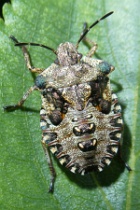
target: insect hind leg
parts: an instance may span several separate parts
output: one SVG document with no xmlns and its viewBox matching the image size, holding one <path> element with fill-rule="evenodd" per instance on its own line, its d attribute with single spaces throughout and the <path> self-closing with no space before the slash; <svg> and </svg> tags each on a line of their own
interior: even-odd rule
<svg viewBox="0 0 140 210">
<path fill-rule="evenodd" d="M 56 174 L 53 164 L 51 159 L 50 154 L 46 145 L 46 143 L 42 138 L 41 144 L 42 142 L 42 147 L 43 147 L 46 158 L 49 168 L 51 176 L 50 182 L 49 191 L 50 192 L 52 193 L 54 189 L 54 185 Z"/>
<path fill-rule="evenodd" d="M 118 151 L 119 158 L 122 163 L 124 166 L 129 172 L 132 171 L 131 167 L 126 163 L 122 157 L 121 151 L 121 147 L 119 147 L 119 153 Z"/>
</svg>

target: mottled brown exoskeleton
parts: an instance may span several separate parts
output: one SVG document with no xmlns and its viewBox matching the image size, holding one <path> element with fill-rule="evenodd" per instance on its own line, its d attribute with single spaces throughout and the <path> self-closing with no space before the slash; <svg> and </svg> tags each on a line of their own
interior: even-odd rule
<svg viewBox="0 0 140 210">
<path fill-rule="evenodd" d="M 74 173 L 79 173 L 82 175 L 92 171 L 102 171 L 105 166 L 110 164 L 111 160 L 117 152 L 122 134 L 123 121 L 122 120 L 121 108 L 119 104 L 116 95 L 111 93 L 109 75 L 114 69 L 114 67 L 103 60 L 93 59 L 91 57 L 96 50 L 97 44 L 88 40 L 86 37 L 87 32 L 100 21 L 112 14 L 114 12 L 110 12 L 92 24 L 88 29 L 86 24 L 84 30 L 79 39 L 76 45 L 68 42 L 60 44 L 56 50 L 44 45 L 33 43 L 19 43 L 15 37 L 11 36 L 11 39 L 15 42 L 15 46 L 21 47 L 28 69 L 32 72 L 39 73 L 35 81 L 35 85 L 31 87 L 19 102 L 15 105 L 3 107 L 7 110 L 15 109 L 21 107 L 32 91 L 37 90 L 41 91 L 42 105 L 40 112 L 40 124 L 42 131 L 42 143 L 50 170 L 51 174 L 51 179 L 49 191 L 53 191 L 55 176 L 55 172 L 48 149 L 57 157 L 60 163 Z M 57 57 L 55 61 L 51 66 L 44 70 L 39 68 L 35 68 L 31 66 L 29 55 L 25 45 L 29 45 L 40 46 L 48 49 L 55 53 Z M 79 43 L 83 40 L 93 44 L 93 46 L 89 52 L 85 57 L 77 51 Z M 131 169 L 126 165 L 129 171 Z"/>
</svg>

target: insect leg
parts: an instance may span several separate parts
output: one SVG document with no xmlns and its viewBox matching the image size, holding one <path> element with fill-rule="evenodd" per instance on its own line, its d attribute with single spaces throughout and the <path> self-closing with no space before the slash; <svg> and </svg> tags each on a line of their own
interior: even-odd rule
<svg viewBox="0 0 140 210">
<path fill-rule="evenodd" d="M 30 87 L 28 91 L 25 93 L 21 99 L 17 104 L 13 105 L 4 106 L 4 110 L 6 111 L 10 111 L 20 108 L 24 103 L 30 94 L 35 90 L 37 90 L 37 87 L 35 86 L 31 86 L 33 87 Z"/>
<path fill-rule="evenodd" d="M 52 161 L 47 147 L 46 148 L 46 143 L 43 139 L 41 142 L 45 153 L 46 158 L 50 171 L 51 177 L 49 189 L 49 192 L 53 192 L 54 188 L 55 177 L 56 177 L 55 169 L 54 169 Z"/>
<path fill-rule="evenodd" d="M 30 56 L 28 52 L 26 47 L 22 45 L 23 46 L 20 46 L 23 52 L 23 54 L 27 67 L 29 70 L 30 71 L 34 73 L 40 73 L 44 71 L 44 69 L 38 68 L 36 68 L 31 65 L 31 61 Z M 18 43 L 19 44 L 21 43 L 19 42 L 18 41 L 14 36 L 10 36 L 11 40 L 16 44 Z"/>
<path fill-rule="evenodd" d="M 23 52 L 24 57 L 27 67 L 29 70 L 30 71 L 34 73 L 40 73 L 44 71 L 44 69 L 38 68 L 31 66 L 30 56 L 28 52 L 26 47 L 24 46 L 21 47 Z"/>
<path fill-rule="evenodd" d="M 119 158 L 122 163 L 129 172 L 132 171 L 131 167 L 126 163 L 122 157 L 121 151 L 121 147 L 119 147 L 119 151 L 118 152 Z"/>
<path fill-rule="evenodd" d="M 86 45 L 89 45 L 91 49 L 89 51 L 86 56 L 88 57 L 92 57 L 96 51 L 98 46 L 97 43 L 94 42 L 89 39 L 85 36 L 83 39 L 84 42 L 88 44 Z M 87 23 L 84 23 L 84 26 L 82 34 L 84 34 L 88 27 Z"/>
</svg>

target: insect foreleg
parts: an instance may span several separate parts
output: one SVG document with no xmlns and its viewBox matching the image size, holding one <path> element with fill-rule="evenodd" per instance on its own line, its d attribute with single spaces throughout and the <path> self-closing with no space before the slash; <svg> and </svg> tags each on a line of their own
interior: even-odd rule
<svg viewBox="0 0 140 210">
<path fill-rule="evenodd" d="M 44 69 L 40 68 L 33 67 L 31 64 L 31 61 L 30 56 L 27 49 L 24 45 L 20 46 L 20 45 L 18 46 L 21 47 L 21 48 L 23 52 L 23 54 L 27 67 L 29 70 L 30 71 L 34 73 L 40 73 L 44 71 Z M 15 44 L 20 44 L 20 43 L 14 36 L 10 36 L 11 39 Z"/>
</svg>

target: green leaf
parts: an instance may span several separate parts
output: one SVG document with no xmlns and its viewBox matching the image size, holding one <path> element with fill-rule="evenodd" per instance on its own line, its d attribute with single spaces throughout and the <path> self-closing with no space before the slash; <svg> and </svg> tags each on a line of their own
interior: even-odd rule
<svg viewBox="0 0 140 210">
<path fill-rule="evenodd" d="M 140 115 L 139 111 L 140 95 L 140 41 L 139 35 L 140 31 L 140 20 L 139 15 L 140 1 L 125 0 L 120 2 L 120 0 L 113 1 L 105 0 L 88 1 L 82 0 L 58 0 L 37 1 L 29 0 L 12 0 L 12 4 L 5 4 L 3 8 L 4 21 L 0 18 L 0 53 L 1 57 L 0 66 L 0 102 L 1 106 L 0 139 L 0 209 L 8 210 L 15 209 L 38 210 L 68 209 L 72 210 L 83 209 L 115 209 L 113 210 L 128 209 L 140 209 L 140 201 L 139 197 L 140 187 L 139 181 L 140 177 L 139 161 L 140 155 Z M 106 13 L 115 9 L 114 14 L 103 21 L 90 31 L 88 37 L 98 43 L 98 55 L 103 59 L 114 65 L 116 70 L 111 75 L 112 86 L 118 96 L 123 108 L 125 126 L 124 127 L 124 135 L 122 147 L 122 155 L 125 161 L 127 161 L 133 170 L 130 174 L 123 166 L 116 156 L 110 166 L 106 168 L 102 173 L 88 175 L 82 177 L 71 173 L 59 165 L 54 157 L 53 160 L 57 174 L 55 185 L 55 190 L 53 194 L 48 193 L 50 174 L 40 142 L 41 136 L 41 132 L 39 126 L 39 111 L 41 104 L 40 96 L 38 92 L 33 93 L 24 105 L 27 109 L 7 113 L 3 111 L 3 106 L 16 103 L 33 83 L 34 78 L 27 69 L 20 48 L 14 46 L 8 36 L 13 35 L 20 41 L 27 42 L 36 42 L 44 44 L 56 49 L 59 44 L 66 41 L 76 43 L 82 30 L 83 23 L 86 21 L 91 24 Z M 29 47 L 33 65 L 37 67 L 46 68 L 54 61 L 55 57 L 51 51 L 36 47 Z M 84 54 L 89 50 L 82 42 L 78 50 Z"/>
</svg>

